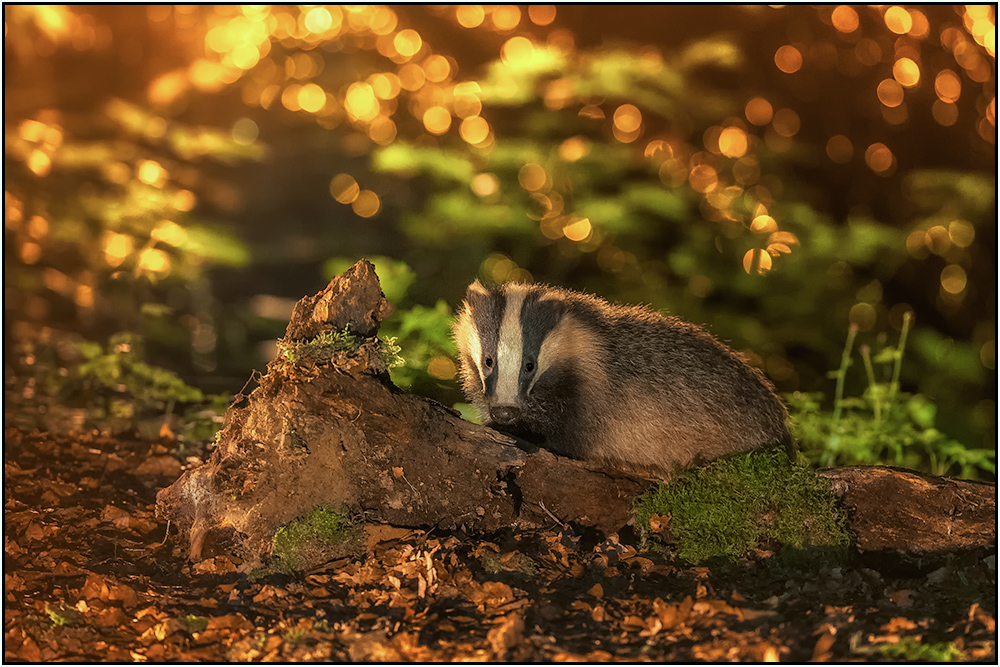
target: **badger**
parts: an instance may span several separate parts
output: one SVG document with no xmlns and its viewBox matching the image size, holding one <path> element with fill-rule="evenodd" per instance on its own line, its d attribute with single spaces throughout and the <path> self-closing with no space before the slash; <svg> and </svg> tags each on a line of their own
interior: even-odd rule
<svg viewBox="0 0 1000 667">
<path fill-rule="evenodd" d="M 556 453 L 628 471 L 662 477 L 721 456 L 771 445 L 794 446 L 786 424 L 787 411 L 766 377 L 702 328 L 643 306 L 614 305 L 598 297 L 548 285 L 509 283 L 488 289 L 477 280 L 469 286 L 453 327 L 463 391 L 486 425 L 525 439 Z"/>
</svg>

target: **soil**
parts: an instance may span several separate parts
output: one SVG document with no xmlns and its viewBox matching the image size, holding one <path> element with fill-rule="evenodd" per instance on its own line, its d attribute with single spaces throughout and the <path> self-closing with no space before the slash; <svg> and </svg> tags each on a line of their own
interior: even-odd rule
<svg viewBox="0 0 1000 667">
<path fill-rule="evenodd" d="M 943 660 L 996 662 L 996 550 L 964 553 L 927 572 L 866 569 L 859 563 L 842 567 L 785 567 L 764 547 L 737 563 L 689 567 L 626 532 L 603 539 L 555 523 L 528 531 L 499 530 L 486 534 L 370 526 L 364 553 L 323 564 L 307 572 L 251 577 L 236 556 L 223 554 L 191 563 L 175 529 L 155 516 L 156 493 L 174 482 L 183 469 L 201 466 L 209 453 L 198 449 L 185 451 L 168 437 L 154 441 L 87 434 L 59 435 L 8 427 L 4 435 L 4 661 L 113 661 L 346 660 L 673 661 Z"/>
</svg>

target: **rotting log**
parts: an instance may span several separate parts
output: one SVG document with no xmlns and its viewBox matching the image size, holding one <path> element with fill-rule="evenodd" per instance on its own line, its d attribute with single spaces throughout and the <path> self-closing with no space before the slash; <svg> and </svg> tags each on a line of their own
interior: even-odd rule
<svg viewBox="0 0 1000 667">
<path fill-rule="evenodd" d="M 995 551 L 997 542 L 996 484 L 931 475 L 889 466 L 852 466 L 820 470 L 819 474 L 831 481 L 831 489 L 846 509 L 852 534 L 852 541 L 864 564 L 876 569 L 909 570 L 927 570 L 935 567 L 948 557 L 962 553 Z"/>
<path fill-rule="evenodd" d="M 296 306 L 276 356 L 254 390 L 230 408 L 211 457 L 204 465 L 186 472 L 157 496 L 157 513 L 181 530 L 193 561 L 226 551 L 246 559 L 245 568 L 255 567 L 270 551 L 275 529 L 323 504 L 347 508 L 371 523 L 416 528 L 463 528 L 471 532 L 490 532 L 506 526 L 528 527 L 567 523 L 609 534 L 629 524 L 632 500 L 655 482 L 529 447 L 504 434 L 462 420 L 458 413 L 436 402 L 399 391 L 389 379 L 377 330 L 391 308 L 381 291 L 373 265 L 362 259 L 316 295 L 303 298 Z M 993 544 L 996 539 L 995 490 L 984 495 L 970 485 L 951 480 L 956 490 L 939 504 L 921 505 L 929 492 L 904 472 L 886 468 L 844 468 L 824 471 L 850 512 L 851 527 L 861 548 L 879 550 L 879 538 L 895 534 L 884 547 L 909 552 L 914 546 L 935 551 Z M 280 350 L 306 349 L 318 336 L 349 333 L 355 343 L 320 358 L 302 358 Z M 887 504 L 901 506 L 897 533 L 887 532 Z M 909 521 L 923 506 L 942 520 Z M 909 531 L 930 531 L 919 539 Z"/>
</svg>

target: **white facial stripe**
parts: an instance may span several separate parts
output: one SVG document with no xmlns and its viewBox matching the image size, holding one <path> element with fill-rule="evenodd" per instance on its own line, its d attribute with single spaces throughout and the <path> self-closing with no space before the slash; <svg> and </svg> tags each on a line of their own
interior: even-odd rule
<svg viewBox="0 0 1000 667">
<path fill-rule="evenodd" d="M 470 321 L 469 326 L 468 344 L 469 346 L 468 352 L 473 364 L 482 384 L 482 387 L 485 388 L 485 379 L 482 367 L 482 343 L 478 332 L 475 326 Z M 469 317 L 471 321 L 471 313 Z"/>
<path fill-rule="evenodd" d="M 518 383 L 522 352 L 522 336 L 520 316 L 524 293 L 511 291 L 507 294 L 506 307 L 500 329 L 496 371 L 498 373 L 496 389 L 496 404 L 501 405 L 516 405 L 518 401 Z"/>
</svg>

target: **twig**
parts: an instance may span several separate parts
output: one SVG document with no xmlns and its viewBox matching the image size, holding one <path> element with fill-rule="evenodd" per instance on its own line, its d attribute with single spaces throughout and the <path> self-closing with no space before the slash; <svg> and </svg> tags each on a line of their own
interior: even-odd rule
<svg viewBox="0 0 1000 667">
<path fill-rule="evenodd" d="M 539 501 L 539 505 L 544 512 L 558 524 L 561 528 L 567 528 L 567 524 L 566 524 L 559 519 L 551 512 L 545 507 L 544 502 Z"/>
</svg>

